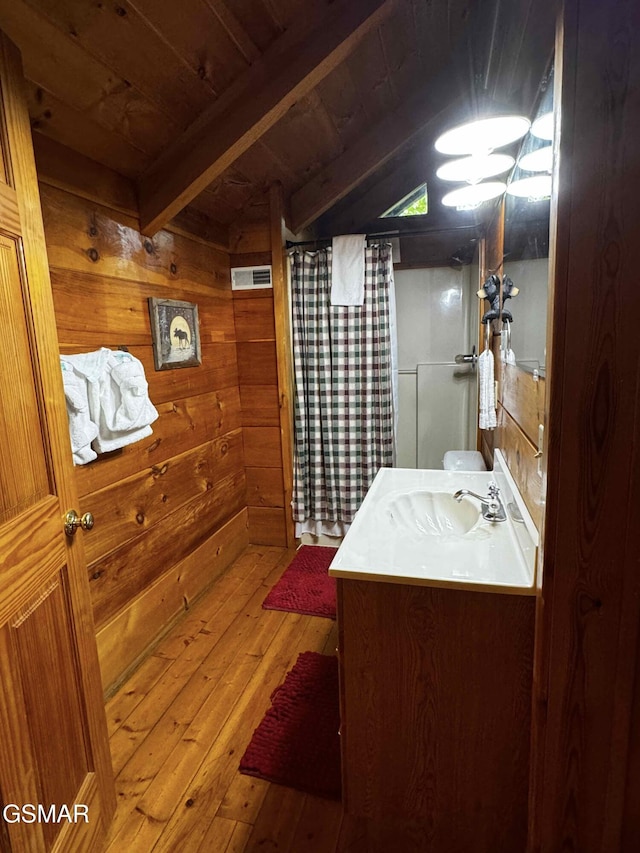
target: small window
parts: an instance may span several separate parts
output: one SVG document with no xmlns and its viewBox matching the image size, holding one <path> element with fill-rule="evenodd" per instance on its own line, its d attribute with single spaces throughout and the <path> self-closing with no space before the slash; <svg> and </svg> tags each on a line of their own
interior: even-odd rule
<svg viewBox="0 0 640 853">
<path fill-rule="evenodd" d="M 423 183 L 408 194 L 382 214 L 382 217 L 398 217 L 418 215 L 423 215 L 428 213 L 428 200 L 426 183 Z"/>
</svg>

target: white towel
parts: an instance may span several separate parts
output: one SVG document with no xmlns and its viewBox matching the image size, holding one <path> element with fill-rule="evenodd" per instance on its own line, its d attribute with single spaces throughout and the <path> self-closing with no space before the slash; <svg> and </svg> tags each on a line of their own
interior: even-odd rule
<svg viewBox="0 0 640 853">
<path fill-rule="evenodd" d="M 110 351 L 107 360 L 107 370 L 100 380 L 100 410 L 98 423 L 99 433 L 93 444 L 94 448 L 100 453 L 110 452 L 135 442 L 152 434 L 151 424 L 158 418 L 158 413 L 148 397 L 148 388 L 142 363 L 127 352 Z"/>
<path fill-rule="evenodd" d="M 84 377 L 76 373 L 71 363 L 61 355 L 60 359 L 68 418 L 73 461 L 75 465 L 84 465 L 98 457 L 96 453 L 91 447 L 91 442 L 97 437 L 98 429 L 90 418 L 87 383 Z"/>
<path fill-rule="evenodd" d="M 514 351 L 510 348 L 500 348 L 500 358 L 503 363 L 511 364 L 516 365 L 516 360 Z"/>
<path fill-rule="evenodd" d="M 148 388 L 142 363 L 129 353 L 102 348 L 94 352 L 78 354 L 66 357 L 73 365 L 76 372 L 85 377 L 87 384 L 90 417 L 97 427 L 97 434 L 92 443 L 93 449 L 99 453 L 110 452 L 135 442 L 152 434 L 151 424 L 158 418 L 158 413 L 148 397 Z"/>
<path fill-rule="evenodd" d="M 497 425 L 495 396 L 494 373 L 494 362 L 493 353 L 489 350 L 485 349 L 480 355 L 478 359 L 479 391 L 479 429 L 494 429 Z"/>
<path fill-rule="evenodd" d="M 331 304 L 351 306 L 363 304 L 365 291 L 364 279 L 365 275 L 365 246 L 366 234 L 346 235 L 333 238 L 332 243 L 332 265 Z"/>
</svg>

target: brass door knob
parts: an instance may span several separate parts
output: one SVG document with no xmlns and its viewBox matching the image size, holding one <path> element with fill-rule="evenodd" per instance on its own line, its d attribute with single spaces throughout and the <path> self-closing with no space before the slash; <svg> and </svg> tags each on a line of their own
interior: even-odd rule
<svg viewBox="0 0 640 853">
<path fill-rule="evenodd" d="M 83 514 L 81 518 L 73 508 L 64 515 L 64 531 L 67 536 L 74 536 L 78 528 L 80 527 L 84 530 L 91 530 L 94 525 L 94 519 L 92 514 L 88 512 Z"/>
</svg>

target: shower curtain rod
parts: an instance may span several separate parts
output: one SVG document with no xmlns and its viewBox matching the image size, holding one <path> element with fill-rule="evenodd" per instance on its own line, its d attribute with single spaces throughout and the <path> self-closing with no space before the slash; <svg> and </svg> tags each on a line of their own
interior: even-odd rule
<svg viewBox="0 0 640 853">
<path fill-rule="evenodd" d="M 410 231 L 406 231 L 396 230 L 367 234 L 366 238 L 368 241 L 385 237 L 389 238 L 394 237 L 412 237 L 427 236 L 441 233 L 472 229 L 477 230 L 482 227 L 479 223 L 471 225 L 463 225 L 454 227 L 435 229 L 425 229 Z M 286 248 L 288 249 L 300 246 L 323 244 L 330 245 L 332 238 L 330 237 L 304 241 L 286 241 Z"/>
</svg>

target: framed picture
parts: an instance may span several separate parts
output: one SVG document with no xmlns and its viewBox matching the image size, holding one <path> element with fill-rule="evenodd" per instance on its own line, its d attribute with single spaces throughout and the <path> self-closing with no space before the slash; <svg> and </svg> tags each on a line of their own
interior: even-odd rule
<svg viewBox="0 0 640 853">
<path fill-rule="evenodd" d="M 156 370 L 195 366 L 201 365 L 201 349 L 199 331 L 198 306 L 193 303 L 151 297 L 148 299 Z"/>
</svg>

